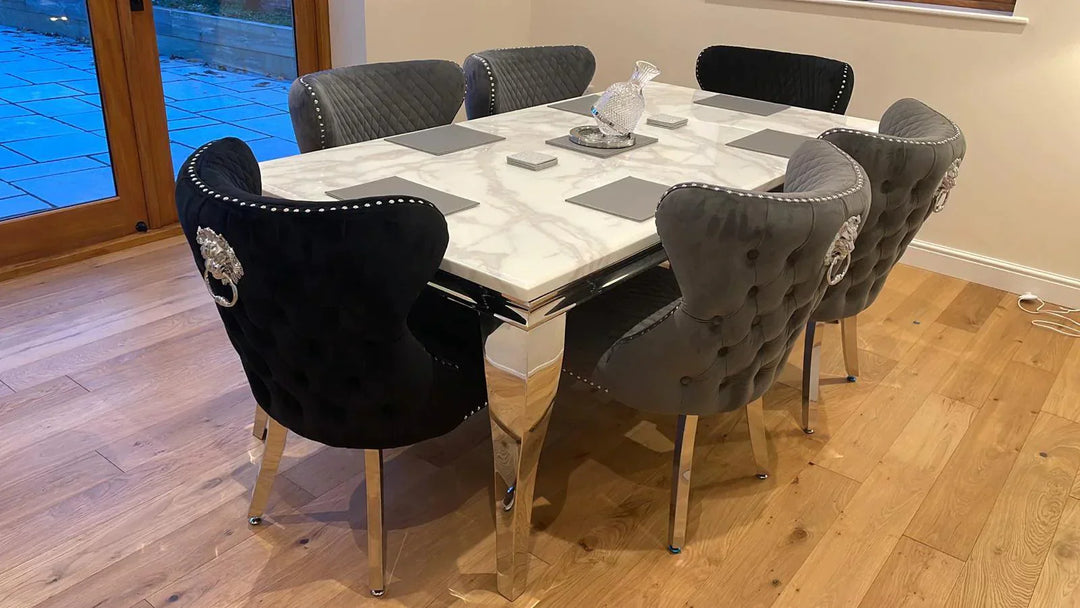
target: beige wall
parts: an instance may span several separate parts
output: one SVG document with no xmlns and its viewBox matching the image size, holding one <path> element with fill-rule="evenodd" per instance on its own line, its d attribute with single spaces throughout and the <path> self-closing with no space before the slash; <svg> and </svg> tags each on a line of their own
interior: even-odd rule
<svg viewBox="0 0 1080 608">
<path fill-rule="evenodd" d="M 717 43 L 765 47 L 832 56 L 849 61 L 856 71 L 856 84 L 850 114 L 876 118 L 895 99 L 907 96 L 919 97 L 952 117 L 965 130 L 970 151 L 948 211 L 932 218 L 920 235 L 921 240 L 1080 279 L 1080 237 L 1080 206 L 1074 186 L 1080 165 L 1080 0 L 1019 0 L 1016 13 L 1031 18 L 1026 27 L 888 12 L 877 9 L 827 6 L 783 0 L 534 0 L 531 39 L 534 44 L 574 42 L 590 45 L 598 57 L 597 88 L 627 76 L 635 59 L 648 59 L 665 70 L 659 80 L 688 85 L 694 84 L 694 61 L 701 48 Z"/>
<path fill-rule="evenodd" d="M 332 16 L 341 19 L 347 26 L 338 23 L 332 24 L 332 31 L 335 65 L 404 60 L 411 59 L 446 59 L 461 63 L 468 54 L 480 49 L 526 45 L 530 34 L 531 0 L 331 0 Z M 355 44 L 357 32 L 365 32 L 366 44 Z"/>
</svg>

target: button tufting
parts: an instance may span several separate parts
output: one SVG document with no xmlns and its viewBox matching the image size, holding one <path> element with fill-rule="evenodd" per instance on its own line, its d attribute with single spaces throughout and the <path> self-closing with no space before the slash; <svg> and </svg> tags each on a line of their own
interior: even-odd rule
<svg viewBox="0 0 1080 608">
<path fill-rule="evenodd" d="M 757 259 L 759 255 L 759 251 L 755 249 L 752 249 L 747 252 L 746 256 L 748 260 L 755 260 Z"/>
<path fill-rule="evenodd" d="M 680 383 L 684 386 L 685 386 L 689 385 L 692 381 L 691 377 L 685 376 L 681 378 Z"/>
</svg>

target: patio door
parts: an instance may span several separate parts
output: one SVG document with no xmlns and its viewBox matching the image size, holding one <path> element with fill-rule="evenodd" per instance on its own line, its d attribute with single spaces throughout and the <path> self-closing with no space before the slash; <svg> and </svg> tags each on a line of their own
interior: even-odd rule
<svg viewBox="0 0 1080 608">
<path fill-rule="evenodd" d="M 179 166 L 194 148 L 219 137 L 234 136 L 247 141 L 260 161 L 298 153 L 287 112 L 287 89 L 296 75 L 330 67 L 328 0 L 0 0 L 0 277 L 5 268 L 103 242 L 176 225 L 172 180 Z"/>
<path fill-rule="evenodd" d="M 130 68 L 123 41 L 131 32 L 129 3 L 110 0 L 0 0 L 0 268 L 43 257 L 149 229 L 145 168 L 141 163 Z"/>
</svg>

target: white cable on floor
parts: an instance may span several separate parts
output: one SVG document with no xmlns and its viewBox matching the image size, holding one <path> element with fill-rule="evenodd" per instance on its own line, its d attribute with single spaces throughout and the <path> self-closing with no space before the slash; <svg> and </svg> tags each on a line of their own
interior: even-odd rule
<svg viewBox="0 0 1080 608">
<path fill-rule="evenodd" d="M 1059 306 L 1056 310 L 1046 310 L 1048 304 L 1035 294 L 1026 293 L 1018 297 L 1018 306 L 1022 311 L 1034 315 L 1045 315 L 1059 319 L 1065 323 L 1047 319 L 1037 319 L 1032 321 L 1032 325 L 1050 330 L 1063 335 L 1080 338 L 1080 322 L 1068 316 L 1070 314 L 1080 312 L 1080 309 L 1072 309 Z"/>
</svg>

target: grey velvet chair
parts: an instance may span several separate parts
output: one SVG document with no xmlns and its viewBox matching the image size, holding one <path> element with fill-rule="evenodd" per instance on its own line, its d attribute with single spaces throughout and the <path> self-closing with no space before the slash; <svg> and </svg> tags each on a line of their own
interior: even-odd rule
<svg viewBox="0 0 1080 608">
<path fill-rule="evenodd" d="M 864 167 L 871 182 L 872 202 L 870 213 L 865 217 L 847 273 L 839 283 L 829 288 L 806 327 L 803 369 L 803 429 L 808 433 L 814 432 L 810 422 L 810 402 L 818 400 L 821 343 L 818 323 L 840 321 L 844 358 L 849 381 L 855 381 L 859 373 L 857 329 L 857 315 L 873 304 L 891 271 L 930 214 L 942 210 L 955 183 L 966 149 L 965 139 L 959 127 L 949 119 L 923 103 L 913 99 L 902 99 L 889 108 L 882 117 L 878 134 L 841 128 L 825 132 L 820 137 L 843 149 Z"/>
<path fill-rule="evenodd" d="M 466 110 L 469 119 L 478 118 L 581 96 L 589 85 L 595 72 L 595 58 L 588 48 L 581 46 L 542 46 L 521 48 L 488 50 L 474 53 L 465 60 L 463 67 L 467 83 Z"/>
<path fill-rule="evenodd" d="M 763 49 L 719 45 L 706 48 L 700 53 L 696 63 L 696 74 L 699 85 L 703 90 L 762 100 L 839 114 L 846 112 L 854 87 L 854 70 L 848 63 L 828 58 Z"/>
<path fill-rule="evenodd" d="M 859 164 L 827 141 L 810 141 L 790 158 L 786 178 L 789 192 L 773 193 L 742 191 L 694 183 L 676 185 L 660 200 L 655 221 L 671 268 L 655 267 L 570 311 L 566 333 L 565 371 L 635 409 L 678 415 L 668 549 L 677 554 L 685 541 L 692 458 L 698 417 L 746 407 L 752 447 L 760 479 L 769 476 L 761 399 L 783 368 L 801 330 L 820 301 L 830 279 L 829 270 L 843 264 L 850 253 L 859 219 L 867 214 L 870 201 L 869 184 Z"/>
<path fill-rule="evenodd" d="M 464 77 L 460 67 L 453 62 L 440 60 L 418 60 L 390 63 L 378 63 L 337 68 L 305 75 L 293 82 L 289 92 L 289 108 L 295 134 L 301 153 L 365 141 L 450 124 L 462 105 L 465 90 Z"/>
</svg>

